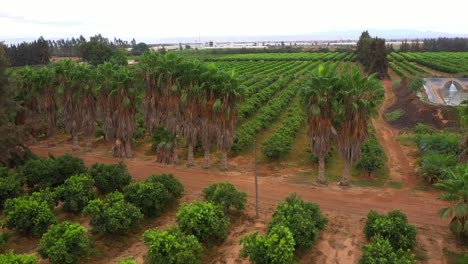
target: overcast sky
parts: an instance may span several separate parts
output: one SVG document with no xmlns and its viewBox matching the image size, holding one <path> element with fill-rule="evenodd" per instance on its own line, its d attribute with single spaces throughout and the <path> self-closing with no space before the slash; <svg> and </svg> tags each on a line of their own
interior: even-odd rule
<svg viewBox="0 0 468 264">
<path fill-rule="evenodd" d="M 36 38 L 42 35 L 46 38 L 59 38 L 83 35 L 87 37 L 99 33 L 111 38 L 115 36 L 125 39 L 134 37 L 138 40 L 179 37 L 208 36 L 301 35 L 317 32 L 359 30 L 368 28 L 379 29 L 410 29 L 461 34 L 468 34 L 468 0 L 446 0 L 442 1 L 424 0 L 389 0 L 385 1 L 369 0 L 231 0 L 136 0 L 119 1 L 115 0 L 0 0 L 0 39 L 23 38 Z"/>
</svg>

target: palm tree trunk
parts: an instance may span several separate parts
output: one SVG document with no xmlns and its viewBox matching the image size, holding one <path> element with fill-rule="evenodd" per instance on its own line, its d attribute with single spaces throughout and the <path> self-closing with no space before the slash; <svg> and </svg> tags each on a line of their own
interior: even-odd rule
<svg viewBox="0 0 468 264">
<path fill-rule="evenodd" d="M 210 150 L 209 148 L 205 148 L 204 151 L 204 160 L 203 169 L 204 167 L 206 169 L 210 167 Z"/>
<path fill-rule="evenodd" d="M 173 142 L 173 164 L 176 165 L 179 163 L 178 152 L 178 142 L 177 137 L 178 136 L 174 137 Z"/>
<path fill-rule="evenodd" d="M 190 167 L 195 165 L 194 158 L 194 147 L 193 143 L 189 142 L 191 143 L 188 143 L 188 162 L 187 166 L 189 166 Z"/>
<path fill-rule="evenodd" d="M 74 151 L 78 151 L 79 149 L 79 138 L 77 134 L 73 134 L 75 135 L 72 135 L 73 144 L 72 149 Z"/>
<path fill-rule="evenodd" d="M 124 157 L 129 158 L 133 158 L 133 152 L 132 154 L 131 144 L 130 140 L 126 140 L 128 141 L 124 141 L 124 149 L 123 149 L 125 157 L 124 155 Z"/>
<path fill-rule="evenodd" d="M 349 181 L 351 173 L 351 169 L 352 165 L 351 161 L 347 159 L 345 159 L 344 167 L 342 176 L 340 180 L 339 185 L 348 186 L 349 186 Z"/>
<path fill-rule="evenodd" d="M 86 139 L 86 146 L 85 144 L 86 151 L 91 151 L 92 147 L 92 137 L 90 136 L 89 135 Z"/>
<path fill-rule="evenodd" d="M 228 169 L 228 162 L 227 153 L 228 152 L 224 151 L 222 153 L 222 165 L 221 169 L 225 171 L 229 170 Z"/>
<path fill-rule="evenodd" d="M 322 184 L 326 184 L 325 169 L 325 155 L 320 155 L 319 157 L 319 161 L 318 174 L 317 183 Z"/>
</svg>

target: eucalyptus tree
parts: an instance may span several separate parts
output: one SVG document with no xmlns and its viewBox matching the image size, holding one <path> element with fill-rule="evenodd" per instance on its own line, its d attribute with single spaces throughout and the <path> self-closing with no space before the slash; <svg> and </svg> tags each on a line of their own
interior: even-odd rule
<svg viewBox="0 0 468 264">
<path fill-rule="evenodd" d="M 338 99 L 339 87 L 339 78 L 334 67 L 320 65 L 308 76 L 300 90 L 300 94 L 302 99 L 302 103 L 306 110 L 308 125 L 308 134 L 312 153 L 318 157 L 319 162 L 317 183 L 326 184 L 325 169 L 325 158 L 336 136 L 335 122 L 337 122 L 336 117 L 339 114 L 341 106 Z"/>
<path fill-rule="evenodd" d="M 57 92 L 55 82 L 55 72 L 47 67 L 43 67 L 38 69 L 34 75 L 34 78 L 36 93 L 39 94 L 39 108 L 41 112 L 44 116 L 46 123 L 47 131 L 47 135 L 49 142 L 49 146 L 54 146 L 53 137 L 57 132 L 57 123 L 58 109 L 56 99 Z"/>
<path fill-rule="evenodd" d="M 340 125 L 338 132 L 338 148 L 345 162 L 343 172 L 340 181 L 340 185 L 349 185 L 349 180 L 353 163 L 360 159 L 361 153 L 361 146 L 369 136 L 369 130 L 368 128 L 370 116 L 376 113 L 378 105 L 383 101 L 384 95 L 384 90 L 379 80 L 373 75 L 365 76 L 359 67 L 355 66 L 349 71 L 345 71 L 341 74 L 339 92 L 338 97 L 340 101 L 339 104 L 343 107 L 340 115 L 337 119 Z"/>
</svg>

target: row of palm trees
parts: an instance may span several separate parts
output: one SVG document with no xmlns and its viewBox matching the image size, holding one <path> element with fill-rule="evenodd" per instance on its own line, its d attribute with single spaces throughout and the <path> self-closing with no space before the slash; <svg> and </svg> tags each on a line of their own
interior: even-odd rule
<svg viewBox="0 0 468 264">
<path fill-rule="evenodd" d="M 369 135 L 368 125 L 370 116 L 377 111 L 378 106 L 384 99 L 384 90 L 379 80 L 373 75 L 365 76 L 359 67 L 346 67 L 339 75 L 333 67 L 319 66 L 309 75 L 300 91 L 303 105 L 306 109 L 311 150 L 314 155 L 318 157 L 319 163 L 317 183 L 326 184 L 325 169 L 325 159 L 332 146 L 336 145 L 345 162 L 340 185 L 349 185 L 352 164 L 360 159 L 361 153 L 361 147 Z"/>
<path fill-rule="evenodd" d="M 182 137 L 188 145 L 188 165 L 194 165 L 193 151 L 197 142 L 201 142 L 205 153 L 204 167 L 210 167 L 210 149 L 214 144 L 222 154 L 222 167 L 227 169 L 227 153 L 233 144 L 235 123 L 237 118 L 237 103 L 243 94 L 234 72 L 219 71 L 215 66 L 180 58 L 173 54 L 146 53 L 136 67 L 119 66 L 107 63 L 95 67 L 66 60 L 38 69 L 26 67 L 18 72 L 18 97 L 22 102 L 24 110 L 18 117 L 18 122 L 32 126 L 31 131 L 37 131 L 40 116 L 44 117 L 47 129 L 46 133 L 51 143 L 57 131 L 57 123 L 59 110 L 62 114 L 64 129 L 73 137 L 73 148 L 77 149 L 79 145 L 78 138 L 81 133 L 87 138 L 87 148 L 91 147 L 91 142 L 98 120 L 102 122 L 106 139 L 113 142 L 113 154 L 117 157 L 129 158 L 133 156 L 131 144 L 136 125 L 135 119 L 138 98 L 143 97 L 143 111 L 146 124 L 151 132 L 162 126 L 174 136 L 170 151 L 162 152 L 173 157 L 166 159 L 158 159 L 178 163 L 178 143 Z"/>
</svg>

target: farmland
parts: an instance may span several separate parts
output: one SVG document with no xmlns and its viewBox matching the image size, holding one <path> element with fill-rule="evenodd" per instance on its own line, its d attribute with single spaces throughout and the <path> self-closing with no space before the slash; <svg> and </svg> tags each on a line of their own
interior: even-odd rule
<svg viewBox="0 0 468 264">
<path fill-rule="evenodd" d="M 277 250 L 284 250 L 283 263 L 290 263 L 293 259 L 302 263 L 357 263 L 367 257 L 374 243 L 374 236 L 386 235 L 373 220 L 395 221 L 408 232 L 393 231 L 407 243 L 384 245 L 410 263 L 447 263 L 445 255 L 463 251 L 447 229 L 447 222 L 437 217 L 437 210 L 449 204 L 436 199 L 440 191 L 424 182 L 444 179 L 446 172 L 422 165 L 423 176 L 414 171 L 419 164 L 416 156 L 429 159 L 436 155 L 447 156 L 453 160 L 446 169 L 458 167 L 455 156 L 460 154 L 459 135 L 443 136 L 427 129 L 422 132 L 406 129 L 412 145 L 402 145 L 396 139 L 401 131 L 389 125 L 384 111 L 400 99 L 393 89 L 393 82 L 405 84 L 407 78 L 432 75 L 435 71 L 443 76 L 464 75 L 468 70 L 468 53 L 392 53 L 388 55 L 391 78 L 381 81 L 365 76 L 354 52 L 266 53 L 217 55 L 192 52 L 177 57 L 172 52 L 165 55 L 147 54 L 137 58 L 139 63 L 133 67 L 102 64 L 95 66 L 78 66 L 68 62 L 38 69 L 19 69 L 12 82 L 16 85 L 27 79 L 30 70 L 34 79 L 48 84 L 34 89 L 35 81 L 20 87 L 37 91 L 38 98 L 51 93 L 56 82 L 47 82 L 47 78 L 55 74 L 60 86 L 56 91 L 57 108 L 41 112 L 42 127 L 30 149 L 41 157 L 26 161 L 28 166 L 4 174 L 21 175 L 32 195 L 20 194 L 6 203 L 5 218 L 10 238 L 5 247 L 19 253 L 35 254 L 38 249 L 43 262 L 55 256 L 46 250 L 55 233 L 43 227 L 28 237 L 28 230 L 12 219 L 19 214 L 20 203 L 39 203 L 50 218 L 50 223 L 71 221 L 81 226 L 55 225 L 53 231 L 74 227 L 94 241 L 96 247 L 85 263 L 111 263 L 129 258 L 139 262 L 158 263 L 158 258 L 171 257 L 174 243 L 187 249 L 184 261 L 200 261 L 204 263 L 250 263 L 241 254 L 251 259 L 274 256 L 275 246 L 268 246 L 275 236 L 284 237 Z M 358 144 L 364 162 L 345 157 L 341 141 L 325 147 L 320 157 L 312 147 L 310 133 L 319 133 L 310 126 L 311 120 L 325 124 L 329 118 L 354 120 L 359 103 L 369 108 L 362 117 L 365 140 Z M 365 96 L 353 101 L 345 97 L 348 90 L 341 85 L 353 78 L 369 82 Z M 331 96 L 325 100 L 316 99 L 314 81 L 329 78 L 338 89 L 328 90 L 330 85 L 321 87 Z M 223 187 L 233 195 L 228 198 L 215 191 L 220 206 L 214 206 L 216 199 L 207 195 L 212 182 L 227 182 Z M 78 128 L 65 117 L 76 120 L 95 114 L 97 133 L 86 133 L 94 124 Z M 350 159 L 357 165 L 350 168 L 350 187 L 335 186 Z M 255 218 L 254 175 L 260 176 L 260 216 Z M 49 137 L 47 116 L 57 110 L 56 133 Z M 324 162 L 328 185 L 316 184 L 320 171 L 320 159 Z M 90 97 L 100 99 L 119 95 L 106 105 L 89 103 Z M 320 103 L 320 110 L 329 107 L 331 114 L 320 120 L 313 119 L 322 111 L 312 111 Z M 87 104 L 98 111 L 70 115 Z M 330 134 L 346 135 L 347 129 L 329 128 Z M 204 169 L 207 155 L 214 157 L 210 168 Z M 58 193 L 57 201 L 44 200 L 50 193 Z M 198 222 L 195 211 L 203 211 L 206 218 Z M 288 214 L 296 215 L 303 225 L 288 218 Z M 105 210 L 123 212 L 108 217 Z M 403 110 L 397 108 L 398 118 L 406 116 Z M 242 100 L 231 100 L 241 90 Z M 228 202 L 239 206 L 234 214 Z M 371 208 L 387 214 L 368 213 Z M 84 98 L 74 106 L 74 97 Z M 423 148 L 434 143 L 430 153 Z M 70 153 L 82 160 L 62 155 Z M 173 172 L 176 180 L 164 174 Z M 202 121 L 210 128 L 203 131 Z M 443 140 L 442 147 L 433 142 Z M 207 83 L 217 89 L 206 89 Z M 259 230 L 259 235 L 246 235 Z M 166 130 L 157 130 L 162 123 Z M 288 195 L 295 192 L 302 198 Z M 413 253 L 401 253 L 400 248 Z M 346 99 L 332 101 L 341 96 Z M 404 213 L 392 211 L 398 208 Z"/>
</svg>

